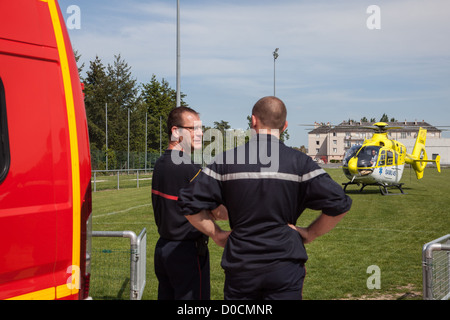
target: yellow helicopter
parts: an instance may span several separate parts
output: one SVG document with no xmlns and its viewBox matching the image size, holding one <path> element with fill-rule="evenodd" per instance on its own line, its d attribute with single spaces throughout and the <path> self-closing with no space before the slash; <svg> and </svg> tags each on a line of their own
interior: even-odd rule
<svg viewBox="0 0 450 320">
<path fill-rule="evenodd" d="M 383 122 L 377 122 L 371 127 L 364 127 L 374 130 L 372 138 L 366 139 L 362 145 L 356 145 L 352 147 L 346 152 L 343 162 L 343 170 L 345 175 L 351 181 L 343 183 L 345 191 L 348 186 L 353 184 L 362 185 L 360 192 L 367 186 L 372 185 L 379 186 L 382 195 L 389 195 L 388 188 L 397 187 L 403 195 L 402 183 L 400 183 L 404 170 L 405 164 L 409 164 L 415 172 L 418 180 L 423 177 L 426 165 L 431 162 L 435 163 L 438 171 L 440 172 L 440 157 L 439 155 L 433 160 L 428 159 L 425 146 L 427 130 L 420 127 L 412 153 L 408 154 L 405 146 L 399 142 L 388 138 L 388 130 L 401 129 L 401 127 L 389 127 L 387 123 Z"/>
</svg>

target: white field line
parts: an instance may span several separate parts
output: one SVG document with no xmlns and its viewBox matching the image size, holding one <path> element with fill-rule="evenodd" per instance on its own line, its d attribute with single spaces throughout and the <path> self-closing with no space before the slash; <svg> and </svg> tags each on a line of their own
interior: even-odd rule
<svg viewBox="0 0 450 320">
<path fill-rule="evenodd" d="M 370 231 L 389 232 L 400 233 L 405 232 L 424 233 L 433 233 L 436 231 L 418 230 L 408 230 L 394 229 L 374 228 L 360 228 L 346 227 L 342 227 L 336 226 L 335 229 L 345 230 L 364 231 Z"/>
<path fill-rule="evenodd" d="M 108 216 L 122 213 L 130 211 L 136 209 L 144 207 L 151 206 L 151 203 L 147 203 L 149 204 L 145 204 L 132 207 L 128 208 L 123 210 L 110 212 L 105 214 L 98 215 L 94 215 L 93 218 L 96 218 Z"/>
</svg>

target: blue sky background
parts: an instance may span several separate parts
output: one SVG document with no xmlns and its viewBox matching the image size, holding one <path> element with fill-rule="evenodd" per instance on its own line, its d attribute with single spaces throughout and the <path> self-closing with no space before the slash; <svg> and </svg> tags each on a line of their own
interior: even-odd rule
<svg viewBox="0 0 450 320">
<path fill-rule="evenodd" d="M 379 119 L 384 113 L 401 121 L 424 120 L 434 125 L 450 126 L 450 1 L 444 0 L 348 0 L 344 1 L 298 0 L 267 1 L 263 0 L 180 0 L 181 22 L 181 91 L 187 95 L 185 101 L 200 113 L 204 124 L 212 126 L 214 121 L 226 120 L 234 128 L 247 128 L 246 118 L 255 102 L 261 97 L 273 94 L 274 49 L 279 47 L 279 57 L 276 61 L 276 93 L 287 105 L 290 138 L 285 144 L 292 146 L 307 145 L 307 130 L 297 124 L 311 124 L 316 121 L 337 124 L 350 118 L 357 120 L 364 116 Z M 60 7 L 67 22 L 70 13 L 65 12 L 70 5 L 77 5 L 81 11 L 80 29 L 68 30 L 73 46 L 81 55 L 87 71 L 90 62 L 98 55 L 106 66 L 118 53 L 132 68 L 132 73 L 139 83 L 148 83 L 154 73 L 158 80 L 165 79 L 176 89 L 176 0 L 132 0 L 128 1 L 108 0 L 59 0 Z M 370 30 L 366 23 L 371 14 L 365 11 L 374 4 L 380 7 L 381 30 Z"/>
</svg>

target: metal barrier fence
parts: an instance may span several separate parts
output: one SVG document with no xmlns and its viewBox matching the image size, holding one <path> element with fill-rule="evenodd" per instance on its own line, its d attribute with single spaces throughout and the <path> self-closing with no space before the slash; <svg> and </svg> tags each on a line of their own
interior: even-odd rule
<svg viewBox="0 0 450 320">
<path fill-rule="evenodd" d="M 119 190 L 121 187 L 134 187 L 138 188 L 142 185 L 151 185 L 151 177 L 152 169 L 125 169 L 123 170 L 92 170 L 91 178 L 92 188 L 93 192 L 96 192 L 98 187 L 101 189 L 115 189 Z"/>
<path fill-rule="evenodd" d="M 91 259 L 91 294 L 93 298 L 108 299 L 122 299 L 124 293 L 129 285 L 129 296 L 130 300 L 141 300 L 146 282 L 146 246 L 147 232 L 145 227 L 137 237 L 133 231 L 92 231 L 92 237 L 109 237 L 130 238 L 130 250 L 104 249 L 92 250 Z M 127 271 L 125 266 L 129 260 Z"/>
<path fill-rule="evenodd" d="M 422 251 L 423 279 L 423 298 L 426 300 L 450 300 L 450 234 L 449 234 L 432 241 L 424 245 Z"/>
</svg>

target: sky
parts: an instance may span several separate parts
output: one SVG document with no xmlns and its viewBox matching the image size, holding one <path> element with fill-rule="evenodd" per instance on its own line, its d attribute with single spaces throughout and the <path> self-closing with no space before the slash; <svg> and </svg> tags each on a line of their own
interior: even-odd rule
<svg viewBox="0 0 450 320">
<path fill-rule="evenodd" d="M 199 112 L 204 125 L 213 126 L 214 121 L 228 121 L 233 129 L 247 129 L 247 118 L 257 99 L 274 94 L 274 72 L 275 76 L 275 95 L 285 102 L 288 112 L 288 146 L 308 146 L 308 128 L 300 125 L 318 122 L 329 122 L 336 125 L 347 119 L 359 120 L 363 117 L 380 119 L 384 113 L 401 121 L 426 121 L 435 126 L 450 126 L 450 25 L 449 21 L 450 1 L 444 0 L 327 0 L 281 0 L 277 1 L 255 0 L 180 0 L 180 85 L 186 103 Z M 176 90 L 176 0 L 58 0 L 67 25 L 73 48 L 79 52 L 86 71 L 97 55 L 105 65 L 113 62 L 114 56 L 119 54 L 131 67 L 132 74 L 138 83 L 148 83 L 154 74 L 160 82 L 163 78 Z M 273 55 L 275 48 L 279 48 L 277 60 Z M 79 9 L 78 13 L 72 10 L 74 4 Z M 447 131 L 443 137 L 450 137 Z"/>
</svg>

